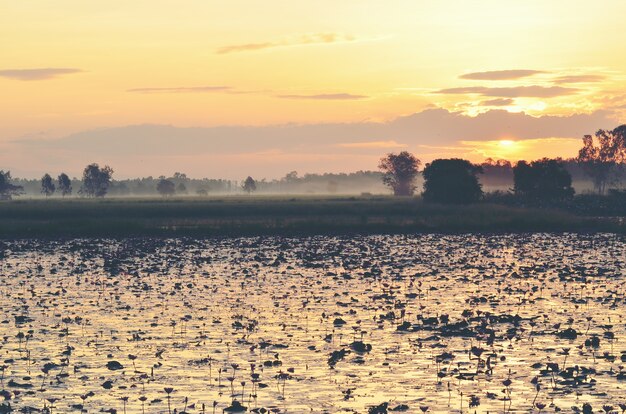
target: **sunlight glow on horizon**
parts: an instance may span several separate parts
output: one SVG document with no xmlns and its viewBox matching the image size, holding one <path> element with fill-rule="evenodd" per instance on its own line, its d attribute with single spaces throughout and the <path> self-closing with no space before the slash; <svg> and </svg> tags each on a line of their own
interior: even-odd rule
<svg viewBox="0 0 626 414">
<path fill-rule="evenodd" d="M 538 138 L 540 139 L 509 140 L 511 139 L 488 141 L 461 141 L 461 146 L 467 150 L 468 158 L 474 162 L 481 162 L 488 158 L 496 160 L 506 160 L 514 163 L 522 159 L 531 161 L 545 157 L 552 158 L 560 157 L 565 158 L 575 157 L 581 145 L 581 140 L 572 138 Z"/>
<path fill-rule="evenodd" d="M 5 3 L 0 19 L 0 36 L 3 40 L 3 59 L 0 65 L 0 90 L 6 99 L 0 100 L 0 149 L 36 137 L 56 139 L 80 132 L 134 125 L 154 124 L 190 127 L 349 124 L 363 122 L 384 124 L 434 107 L 473 116 L 498 111 L 541 117 L 604 113 L 617 124 L 626 115 L 626 57 L 618 46 L 626 42 L 626 31 L 615 31 L 626 12 L 626 2 L 607 0 L 602 7 L 563 0 L 515 2 L 488 0 L 477 3 L 448 0 L 437 2 L 398 0 L 393 6 L 372 0 L 282 2 L 274 0 L 261 3 L 238 0 L 227 2 L 189 0 L 183 8 L 173 0 L 113 0 L 108 3 L 60 0 L 48 8 L 33 0 Z M 359 136 L 340 136 L 328 146 L 349 151 L 400 149 L 410 145 L 392 135 L 362 142 Z M 513 143 L 490 144 L 491 135 L 475 151 L 527 158 L 537 152 L 522 142 L 526 137 L 512 137 Z M 11 164 L 16 156 L 0 150 L 0 165 Z M 553 153 L 570 154 L 572 149 L 568 145 L 549 148 Z M 467 139 L 460 130 L 455 154 L 466 149 L 460 142 Z M 509 124 L 492 125 L 505 137 Z M 267 148 L 282 150 L 285 142 L 275 142 Z M 435 144 L 439 133 L 433 129 L 431 141 L 423 144 Z M 537 131 L 537 136 L 554 137 L 554 132 Z M 581 26 L 594 35 L 580 37 Z M 366 168 L 354 162 L 351 169 Z M 560 138 L 580 139 L 569 135 Z"/>
<path fill-rule="evenodd" d="M 500 146 L 509 148 L 510 147 L 514 147 L 515 145 L 515 141 L 511 140 L 500 140 L 499 142 Z"/>
</svg>

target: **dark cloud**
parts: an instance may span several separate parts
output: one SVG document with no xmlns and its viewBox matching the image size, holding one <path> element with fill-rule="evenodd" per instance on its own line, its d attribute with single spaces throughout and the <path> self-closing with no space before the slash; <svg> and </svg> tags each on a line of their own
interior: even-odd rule
<svg viewBox="0 0 626 414">
<path fill-rule="evenodd" d="M 464 74 L 458 77 L 462 79 L 475 80 L 512 80 L 519 79 L 531 76 L 538 74 L 547 73 L 543 71 L 533 70 L 499 70 L 497 71 L 492 71 L 476 72 Z"/>
<path fill-rule="evenodd" d="M 137 88 L 129 89 L 125 92 L 138 93 L 195 93 L 218 92 L 226 92 L 231 91 L 232 88 L 228 86 L 202 86 L 198 87 L 159 87 Z"/>
<path fill-rule="evenodd" d="M 572 75 L 562 76 L 555 79 L 554 83 L 560 84 L 581 83 L 592 83 L 599 82 L 605 79 L 605 76 L 601 75 L 588 74 L 586 75 Z"/>
<path fill-rule="evenodd" d="M 280 177 L 287 171 L 350 171 L 375 168 L 380 154 L 399 147 L 425 157 L 424 148 L 436 148 L 439 156 L 450 154 L 465 156 L 460 150 L 468 151 L 460 141 L 486 141 L 502 139 L 565 138 L 578 138 L 602 128 L 611 129 L 620 124 L 612 118 L 613 113 L 605 111 L 567 116 L 532 116 L 522 113 L 512 113 L 502 110 L 491 110 L 474 117 L 441 109 L 428 109 L 418 113 L 383 123 L 367 122 L 312 124 L 293 124 L 269 126 L 230 126 L 185 128 L 163 125 L 139 125 L 91 130 L 56 139 L 35 137 L 19 139 L 9 143 L 3 154 L 7 160 L 28 159 L 32 162 L 10 166 L 19 174 L 19 165 L 34 165 L 31 160 L 39 160 L 42 165 L 53 165 L 78 174 L 84 165 L 95 160 L 112 166 L 122 175 L 160 174 L 167 170 L 176 171 L 185 165 L 186 171 L 202 176 L 238 177 L 244 173 L 268 177 Z M 304 157 L 310 161 L 303 165 Z"/>
<path fill-rule="evenodd" d="M 442 89 L 435 92 L 441 94 L 475 94 L 488 97 L 499 97 L 508 98 L 525 97 L 548 98 L 576 94 L 580 89 L 557 86 L 543 87 L 545 86 L 530 85 L 532 86 L 502 87 L 486 87 L 482 86 L 468 87 L 462 87 Z"/>
<path fill-rule="evenodd" d="M 611 117 L 612 113 L 605 111 L 598 111 L 591 114 L 578 114 L 567 116 L 533 116 L 522 113 L 513 113 L 503 110 L 491 110 L 473 117 L 443 109 L 429 109 L 384 123 L 369 122 L 308 124 L 292 124 L 269 126 L 233 126 L 185 128 L 163 125 L 139 125 L 83 131 L 57 140 L 32 138 L 15 141 L 23 144 L 70 148 L 87 153 L 99 153 L 112 156 L 129 151 L 147 155 L 153 152 L 199 154 L 204 152 L 225 153 L 239 152 L 243 147 L 248 151 L 265 151 L 271 149 L 289 150 L 295 148 L 326 148 L 333 151 L 340 144 L 393 141 L 411 146 L 422 145 L 440 145 L 453 144 L 462 140 L 493 140 L 506 136 L 524 139 L 554 137 L 581 137 L 600 128 L 610 128 L 618 125 Z"/>
<path fill-rule="evenodd" d="M 358 95 L 346 93 L 337 93 L 333 94 L 325 94 L 303 95 L 292 94 L 282 95 L 277 95 L 276 97 L 284 99 L 293 99 L 316 100 L 358 100 L 368 98 L 368 96 L 362 95 Z"/>
<path fill-rule="evenodd" d="M 45 80 L 55 78 L 62 75 L 78 73 L 82 72 L 82 70 L 73 68 L 38 68 L 36 69 L 8 69 L 0 70 L 0 77 L 3 77 L 11 79 L 26 81 L 41 80 Z"/>
<path fill-rule="evenodd" d="M 480 105 L 485 106 L 506 106 L 514 104 L 514 99 L 508 98 L 495 98 L 497 99 L 486 100 L 481 102 Z"/>
</svg>

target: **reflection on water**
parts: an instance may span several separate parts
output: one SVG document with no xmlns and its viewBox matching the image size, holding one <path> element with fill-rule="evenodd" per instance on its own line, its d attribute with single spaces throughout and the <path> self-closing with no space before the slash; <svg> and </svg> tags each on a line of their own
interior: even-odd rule
<svg viewBox="0 0 626 414">
<path fill-rule="evenodd" d="M 4 408 L 51 412 L 216 413 L 241 409 L 295 413 L 374 412 L 520 412 L 582 409 L 586 402 L 597 412 L 624 409 L 626 404 L 625 275 L 626 242 L 622 237 L 607 235 L 538 235 L 403 236 L 284 238 L 133 240 L 14 241 L 0 244 L 2 319 L 0 326 Z"/>
</svg>

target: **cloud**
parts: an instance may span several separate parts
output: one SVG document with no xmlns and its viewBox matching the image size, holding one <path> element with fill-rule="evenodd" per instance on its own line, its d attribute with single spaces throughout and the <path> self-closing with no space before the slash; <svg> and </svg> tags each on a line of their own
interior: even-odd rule
<svg viewBox="0 0 626 414">
<path fill-rule="evenodd" d="M 522 113 L 511 113 L 504 110 L 491 110 L 474 117 L 442 109 L 428 109 L 415 114 L 380 123 L 375 122 L 296 124 L 265 126 L 229 126 L 185 128 L 163 125 L 135 125 L 86 131 L 55 139 L 35 136 L 12 141 L 0 154 L 0 160 L 18 176 L 39 176 L 53 167 L 78 176 L 86 164 L 95 161 L 110 165 L 116 170 L 118 176 L 156 176 L 184 168 L 184 172 L 195 176 L 239 178 L 242 174 L 270 178 L 283 176 L 286 171 L 297 170 L 303 172 L 343 172 L 364 169 L 375 169 L 380 156 L 389 150 L 405 149 L 414 153 L 426 163 L 435 157 L 458 156 L 481 160 L 481 154 L 473 151 L 480 146 L 463 145 L 460 141 L 477 141 L 518 140 L 545 138 L 567 138 L 579 142 L 582 136 L 600 129 L 612 129 L 619 125 L 612 112 L 604 111 L 566 116 L 532 116 Z M 268 155 L 251 156 L 250 154 L 269 154 L 277 151 L 284 155 L 278 160 Z M 302 165 L 302 154 L 312 154 L 311 162 Z"/>
<path fill-rule="evenodd" d="M 496 71 L 492 71 L 476 72 L 464 74 L 458 77 L 462 79 L 475 80 L 512 80 L 519 79 L 531 76 L 538 74 L 547 73 L 543 71 L 533 70 L 500 70 Z"/>
<path fill-rule="evenodd" d="M 605 76 L 601 75 L 593 74 L 588 74 L 586 75 L 572 75 L 562 76 L 555 79 L 553 83 L 559 84 L 582 83 L 592 83 L 599 82 L 605 79 Z"/>
<path fill-rule="evenodd" d="M 501 139 L 505 137 L 520 139 L 545 138 L 552 137 L 579 138 L 600 128 L 611 129 L 618 125 L 610 111 L 599 111 L 589 114 L 576 114 L 568 116 L 533 116 L 523 113 L 514 113 L 499 109 L 490 110 L 473 117 L 464 114 L 443 109 L 428 109 L 423 111 L 386 122 L 325 123 L 313 124 L 293 124 L 262 126 L 225 126 L 184 128 L 164 125 L 134 125 L 85 131 L 56 139 L 42 139 L 35 136 L 14 141 L 23 145 L 49 145 L 71 148 L 88 153 L 101 153 L 105 155 L 115 155 L 118 151 L 127 152 L 128 146 L 139 155 L 160 151 L 192 154 L 238 152 L 243 148 L 250 152 L 279 148 L 286 151 L 295 148 L 326 148 L 333 152 L 339 143 L 344 147 L 354 144 L 361 147 L 363 143 L 398 142 L 409 146 L 426 145 L 445 145 L 474 140 L 488 141 Z"/>
<path fill-rule="evenodd" d="M 276 149 L 288 153 L 337 154 L 353 154 L 357 149 L 378 155 L 381 145 L 405 145 L 407 149 L 418 154 L 422 146 L 461 147 L 459 141 L 485 141 L 506 139 L 563 138 L 580 138 L 599 129 L 611 129 L 619 125 L 612 117 L 613 113 L 606 111 L 566 116 L 532 116 L 522 113 L 513 113 L 502 110 L 491 110 L 474 117 L 441 109 L 429 109 L 387 122 L 371 122 L 275 125 L 271 126 L 232 126 L 185 128 L 163 125 L 136 125 L 79 132 L 60 139 L 43 139 L 38 137 L 22 138 L 11 142 L 21 148 L 26 155 L 41 150 L 43 160 L 53 149 L 55 154 L 62 154 L 69 166 L 76 161 L 82 162 L 96 154 L 108 164 L 134 170 L 140 167 L 139 162 L 148 164 L 156 157 L 177 156 L 202 157 L 208 154 L 225 154 L 258 153 Z M 271 171 L 283 173 L 300 167 L 291 163 L 273 166 Z M 339 165 L 334 168 L 351 169 L 374 168 L 374 165 Z M 218 176 L 219 168 L 226 168 L 223 164 L 215 164 L 207 174 Z M 247 169 L 244 165 L 227 165 L 229 169 Z M 153 167 L 152 174 L 165 167 L 159 164 Z M 12 159 L 12 153 L 4 153 L 6 159 Z M 180 168 L 174 164 L 166 168 Z M 263 174 L 270 175 L 269 168 Z"/>
<path fill-rule="evenodd" d="M 544 86 L 531 85 L 532 86 L 503 87 L 486 87 L 482 86 L 468 87 L 462 87 L 442 89 L 434 92 L 440 94 L 475 94 L 488 97 L 502 97 L 506 98 L 527 97 L 548 98 L 576 94 L 580 89 L 557 86 L 544 87 Z"/>
<path fill-rule="evenodd" d="M 406 144 L 402 144 L 397 142 L 393 140 L 387 141 L 379 141 L 363 142 L 343 143 L 337 144 L 338 147 L 345 148 L 360 148 L 360 149 L 364 148 L 385 149 L 402 148 L 406 148 L 407 146 Z"/>
<path fill-rule="evenodd" d="M 483 106 L 506 106 L 513 105 L 515 101 L 513 100 L 515 99 L 505 98 L 495 98 L 497 99 L 486 100 L 481 102 L 480 105 Z"/>
<path fill-rule="evenodd" d="M 267 43 L 253 43 L 237 45 L 227 46 L 221 47 L 217 49 L 216 54 L 225 54 L 237 52 L 253 51 L 258 50 L 266 49 L 276 47 L 283 46 L 283 44 L 277 43 L 271 43 L 265 42 Z"/>
<path fill-rule="evenodd" d="M 71 68 L 40 68 L 36 69 L 10 69 L 0 70 L 0 77 L 3 77 L 11 79 L 26 81 L 43 80 L 52 79 L 62 75 L 79 73 L 84 71 L 79 69 Z"/>
<path fill-rule="evenodd" d="M 348 42 L 356 40 L 353 36 L 336 33 L 312 33 L 298 36 L 290 39 L 274 42 L 246 43 L 248 44 L 228 45 L 216 49 L 216 54 L 225 54 L 260 50 L 274 48 L 290 46 L 321 44 L 326 44 L 342 42 Z"/>
<path fill-rule="evenodd" d="M 228 86 L 202 86 L 198 87 L 158 87 L 136 88 L 126 90 L 126 92 L 137 93 L 196 93 L 219 92 L 226 92 L 231 91 L 232 88 Z"/>
<path fill-rule="evenodd" d="M 358 95 L 346 93 L 336 93 L 334 94 L 325 94 L 303 95 L 292 94 L 282 95 L 276 95 L 276 97 L 283 99 L 293 99 L 316 100 L 356 100 L 365 99 L 369 96 L 362 95 Z"/>
</svg>

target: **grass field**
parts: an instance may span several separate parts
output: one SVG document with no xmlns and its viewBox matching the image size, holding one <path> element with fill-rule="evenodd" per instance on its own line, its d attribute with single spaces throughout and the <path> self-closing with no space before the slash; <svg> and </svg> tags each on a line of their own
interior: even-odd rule
<svg viewBox="0 0 626 414">
<path fill-rule="evenodd" d="M 490 204 L 481 204 L 466 206 L 443 206 L 424 203 L 418 198 L 368 197 L 312 197 L 308 196 L 282 197 L 267 196 L 231 197 L 216 198 L 180 198 L 176 199 L 142 198 L 20 200 L 0 203 L 0 238 L 47 237 L 117 237 L 140 236 L 207 236 L 353 234 L 436 232 L 534 232 L 539 231 L 626 232 L 625 224 L 602 219 L 585 218 L 558 211 L 523 209 Z"/>
</svg>

